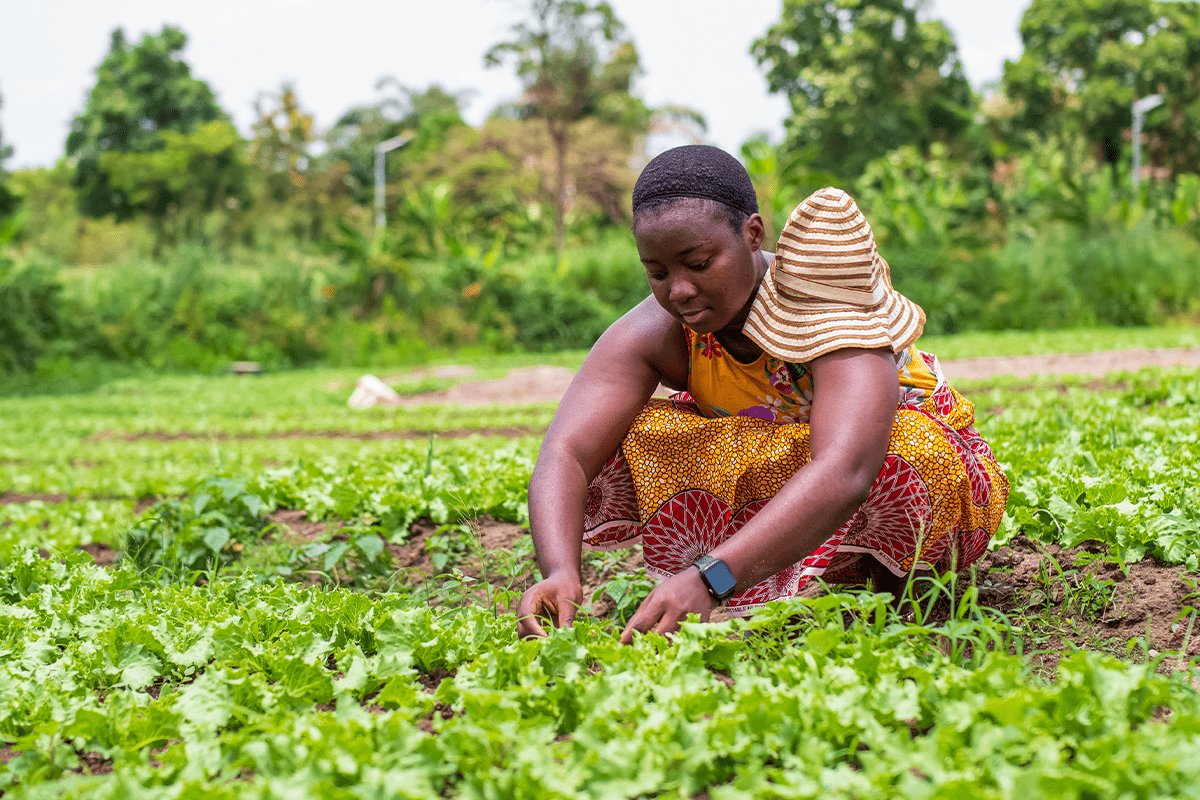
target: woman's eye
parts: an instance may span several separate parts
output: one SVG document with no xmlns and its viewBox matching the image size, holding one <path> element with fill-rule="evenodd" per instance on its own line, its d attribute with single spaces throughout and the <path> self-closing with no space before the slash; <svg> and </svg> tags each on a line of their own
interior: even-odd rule
<svg viewBox="0 0 1200 800">
<path fill-rule="evenodd" d="M 648 273 L 648 278 L 653 281 L 662 281 L 667 277 L 665 273 Z"/>
<path fill-rule="evenodd" d="M 701 263 L 689 265 L 687 265 L 689 270 L 696 271 L 700 271 L 708 267 L 711 263 L 711 258 Z"/>
</svg>

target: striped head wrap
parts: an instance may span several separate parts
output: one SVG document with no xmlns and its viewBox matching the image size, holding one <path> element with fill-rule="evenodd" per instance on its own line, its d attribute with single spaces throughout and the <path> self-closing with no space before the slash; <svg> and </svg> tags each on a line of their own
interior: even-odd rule
<svg viewBox="0 0 1200 800">
<path fill-rule="evenodd" d="M 924 310 L 892 288 L 888 264 L 879 256 L 871 228 L 851 197 L 842 190 L 829 187 L 812 194 L 794 209 L 778 240 L 775 261 L 762 282 L 743 329 L 767 354 L 791 363 L 805 363 L 821 355 L 843 348 L 887 348 L 900 353 L 919 337 L 925 321 Z"/>
</svg>

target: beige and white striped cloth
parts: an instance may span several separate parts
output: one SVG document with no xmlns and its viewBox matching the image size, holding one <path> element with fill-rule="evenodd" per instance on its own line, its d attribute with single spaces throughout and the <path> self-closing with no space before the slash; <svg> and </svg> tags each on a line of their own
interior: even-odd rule
<svg viewBox="0 0 1200 800">
<path fill-rule="evenodd" d="M 778 238 L 775 262 L 763 280 L 743 329 L 770 356 L 792 363 L 806 363 L 819 356 L 842 348 L 888 348 L 900 353 L 919 337 L 925 321 L 924 310 L 892 288 L 888 264 L 878 254 L 871 228 L 851 197 L 844 190 L 828 187 L 813 193 L 796 207 Z"/>
</svg>

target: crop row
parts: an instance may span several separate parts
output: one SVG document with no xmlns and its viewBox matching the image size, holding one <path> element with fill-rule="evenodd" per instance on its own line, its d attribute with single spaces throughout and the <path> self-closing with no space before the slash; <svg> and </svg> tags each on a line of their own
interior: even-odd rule
<svg viewBox="0 0 1200 800">
<path fill-rule="evenodd" d="M 12 743 L 0 782 L 13 797 L 496 797 L 661 796 L 870 798 L 879 797 L 1011 797 L 1180 796 L 1200 782 L 1200 698 L 1183 677 L 1089 653 L 1075 653 L 1060 663 L 1053 683 L 1040 679 L 1016 653 L 1006 623 L 982 614 L 967 595 L 948 625 L 904 623 L 875 595 L 838 595 L 780 604 L 748 621 L 686 626 L 672 643 L 653 634 L 623 648 L 601 623 L 586 622 L 543 641 L 517 640 L 513 618 L 467 602 L 433 609 L 400 592 L 378 595 L 231 579 L 204 585 L 157 585 L 131 568 L 103 571 L 71 556 L 64 564 L 25 552 L 0 571 L 1 738 Z"/>
<path fill-rule="evenodd" d="M 311 519 L 343 520 L 370 527 L 391 542 L 405 539 L 409 522 L 424 516 L 441 523 L 486 514 L 517 522 L 525 521 L 526 488 L 537 446 L 536 436 L 511 440 L 488 438 L 363 441 L 339 439 L 280 439 L 227 442 L 180 442 L 86 443 L 53 462 L 0 464 L 17 491 L 80 494 L 97 498 L 89 504 L 22 504 L 0 507 L 0 549 L 26 544 L 70 546 L 95 539 L 118 545 L 121 532 L 135 523 L 130 497 L 172 497 L 191 492 L 214 475 L 236 479 L 260 498 L 263 513 L 277 507 L 303 509 Z M 999 540 L 1003 541 L 1019 532 L 1071 546 L 1089 538 L 1107 543 L 1124 558 L 1135 561 L 1147 554 L 1197 570 L 1200 542 L 1200 378 L 1188 374 L 1149 371 L 1129 376 L 1113 390 L 1003 389 L 974 391 L 980 430 L 992 443 L 1013 488 Z"/>
</svg>

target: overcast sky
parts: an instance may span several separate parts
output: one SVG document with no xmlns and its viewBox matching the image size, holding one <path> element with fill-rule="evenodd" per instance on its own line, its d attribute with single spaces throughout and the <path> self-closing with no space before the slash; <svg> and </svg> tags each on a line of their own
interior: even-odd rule
<svg viewBox="0 0 1200 800">
<path fill-rule="evenodd" d="M 469 123 L 480 123 L 494 106 L 517 95 L 519 86 L 510 68 L 484 70 L 481 56 L 491 44 L 504 39 L 521 6 L 511 0 L 53 0 L 0 0 L 0 131 L 15 151 L 8 168 L 51 165 L 62 155 L 70 121 L 82 108 L 114 28 L 123 27 L 131 40 L 170 24 L 181 27 L 190 37 L 183 56 L 195 76 L 207 81 L 241 130 L 248 134 L 255 96 L 293 80 L 301 104 L 324 130 L 349 107 L 375 100 L 374 84 L 382 75 L 392 75 L 408 86 L 423 87 L 435 81 L 452 90 L 476 90 L 464 113 Z M 776 141 L 781 140 L 787 101 L 767 93 L 765 78 L 747 49 L 781 14 L 782 0 L 610 0 L 638 47 L 645 72 L 636 89 L 650 105 L 674 103 L 695 107 L 708 118 L 710 142 L 734 152 L 747 137 L 764 130 Z M 1021 53 L 1017 27 L 1028 0 L 931 0 L 927 13 L 944 21 L 955 36 L 969 79 L 977 87 L 1000 78 L 1003 61 Z"/>
</svg>

